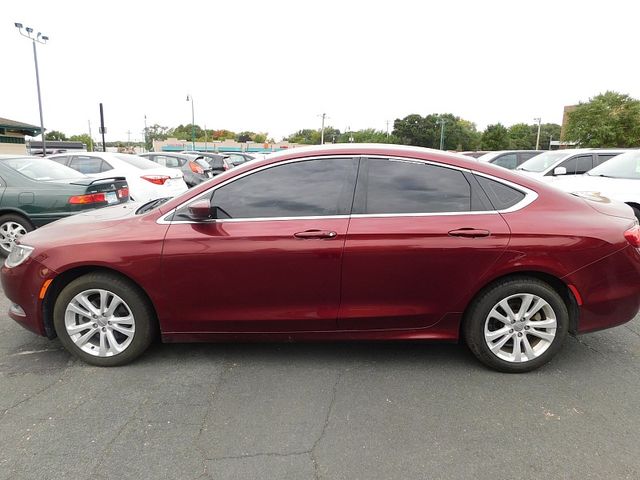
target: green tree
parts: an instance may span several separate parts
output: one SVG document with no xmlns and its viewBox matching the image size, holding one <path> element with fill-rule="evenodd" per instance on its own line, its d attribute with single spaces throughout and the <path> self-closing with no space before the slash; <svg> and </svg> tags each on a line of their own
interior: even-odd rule
<svg viewBox="0 0 640 480">
<path fill-rule="evenodd" d="M 66 141 L 67 139 L 66 135 L 60 131 L 52 130 L 48 131 L 45 135 L 46 140 L 57 141 Z"/>
<path fill-rule="evenodd" d="M 393 134 L 398 139 L 399 143 L 439 149 L 442 131 L 442 122 L 444 122 L 444 150 L 474 150 L 478 148 L 480 141 L 480 134 L 477 130 L 475 124 L 449 113 L 430 114 L 425 117 L 415 114 L 410 115 L 402 119 L 395 119 Z"/>
<path fill-rule="evenodd" d="M 498 122 L 497 124 L 488 125 L 484 132 L 482 133 L 481 144 L 481 148 L 484 150 L 501 150 L 508 149 L 510 142 L 508 129 Z"/>
<path fill-rule="evenodd" d="M 254 132 L 248 131 L 244 131 L 239 133 L 238 133 L 235 138 L 236 142 L 243 143 L 247 142 L 252 141 L 256 134 Z"/>
<path fill-rule="evenodd" d="M 587 103 L 580 103 L 575 110 L 569 113 L 566 127 L 564 140 L 577 142 L 582 147 L 616 147 L 623 148 L 640 146 L 640 101 L 628 95 L 610 91 L 592 97 Z"/>
<path fill-rule="evenodd" d="M 191 141 L 194 135 L 195 139 L 204 138 L 204 132 L 202 128 L 198 125 L 187 124 L 185 125 L 181 124 L 167 132 L 169 136 L 175 137 L 176 139 L 185 140 Z"/>
<path fill-rule="evenodd" d="M 170 131 L 168 127 L 162 126 L 158 124 L 154 124 L 146 128 L 145 143 L 145 150 L 149 151 L 153 151 L 153 141 L 156 140 L 160 141 L 165 140 L 168 138 Z"/>
<path fill-rule="evenodd" d="M 539 149 L 546 150 L 550 149 L 550 140 L 560 140 L 561 126 L 557 124 L 553 123 L 541 124 L 540 133 Z M 532 125 L 532 143 L 534 149 L 535 147 L 535 141 L 537 134 L 537 125 Z"/>
<path fill-rule="evenodd" d="M 71 141 L 81 142 L 86 145 L 87 150 L 89 151 L 93 151 L 93 141 L 91 137 L 87 134 L 76 134 L 78 135 L 73 135 L 68 139 Z"/>
<path fill-rule="evenodd" d="M 535 146 L 535 136 L 532 140 L 532 130 L 530 125 L 523 123 L 518 123 L 508 127 L 509 145 L 510 149 L 520 150 L 533 149 Z M 535 127 L 537 134 L 537 124 Z"/>
<path fill-rule="evenodd" d="M 416 114 L 411 114 L 401 119 L 394 120 L 394 128 L 392 134 L 399 139 L 401 144 L 429 147 L 435 146 L 435 139 L 436 135 L 434 127 L 435 124 L 426 117 Z"/>
<path fill-rule="evenodd" d="M 309 144 L 320 144 L 322 136 L 320 129 L 316 130 L 312 129 L 305 129 L 295 132 L 284 139 L 290 143 Z M 326 126 L 324 132 L 324 143 L 336 143 L 342 141 L 342 135 L 339 129 L 337 129 L 331 126 Z"/>
</svg>

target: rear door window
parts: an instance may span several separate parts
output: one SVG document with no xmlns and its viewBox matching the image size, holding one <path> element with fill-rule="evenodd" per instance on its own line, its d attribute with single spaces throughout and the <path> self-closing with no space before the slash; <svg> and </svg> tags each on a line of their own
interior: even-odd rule
<svg viewBox="0 0 640 480">
<path fill-rule="evenodd" d="M 596 161 L 594 166 L 597 166 L 612 158 L 618 154 L 597 154 L 596 157 Z"/>
<path fill-rule="evenodd" d="M 498 157 L 493 163 L 502 167 L 509 169 L 514 169 L 518 166 L 517 153 L 512 153 L 510 154 L 506 154 Z"/>
<path fill-rule="evenodd" d="M 102 164 L 103 162 L 101 158 L 89 156 L 74 156 L 69 163 L 69 166 L 75 170 L 80 172 L 84 174 L 94 174 L 102 172 Z"/>
<path fill-rule="evenodd" d="M 354 213 L 361 214 L 391 214 L 452 213 L 467 212 L 471 210 L 471 186 L 461 171 L 417 161 L 389 159 L 367 159 L 358 180 Z"/>
</svg>

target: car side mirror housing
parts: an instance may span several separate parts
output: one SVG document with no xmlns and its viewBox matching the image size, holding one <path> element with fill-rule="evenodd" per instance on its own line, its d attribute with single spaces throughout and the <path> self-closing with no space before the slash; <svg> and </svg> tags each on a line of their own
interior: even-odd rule
<svg viewBox="0 0 640 480">
<path fill-rule="evenodd" d="M 561 167 L 557 167 L 553 170 L 553 174 L 554 176 L 565 175 L 567 174 L 567 170 L 566 167 L 565 167 L 559 166 Z"/>
<path fill-rule="evenodd" d="M 189 215 L 192 219 L 200 221 L 206 220 L 211 218 L 211 213 L 212 211 L 209 200 L 199 200 L 194 202 L 188 206 Z"/>
</svg>

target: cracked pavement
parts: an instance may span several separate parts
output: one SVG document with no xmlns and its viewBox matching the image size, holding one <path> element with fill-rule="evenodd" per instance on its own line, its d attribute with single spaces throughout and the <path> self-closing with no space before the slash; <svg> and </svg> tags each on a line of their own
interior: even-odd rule
<svg viewBox="0 0 640 480">
<path fill-rule="evenodd" d="M 553 363 L 526 375 L 505 375 L 487 370 L 462 346 L 418 343 L 228 344 L 155 345 L 140 360 L 126 367 L 108 369 L 86 366 L 66 353 L 57 341 L 50 342 L 24 330 L 7 317 L 8 302 L 0 293 L 0 480 L 11 479 L 308 479 L 437 479 L 640 478 L 640 418 L 636 404 L 640 394 L 640 316 L 623 327 L 569 339 Z"/>
</svg>

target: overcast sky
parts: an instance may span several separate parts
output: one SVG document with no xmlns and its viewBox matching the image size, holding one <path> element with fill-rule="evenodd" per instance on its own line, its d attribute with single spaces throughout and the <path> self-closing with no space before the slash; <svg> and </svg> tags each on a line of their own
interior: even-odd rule
<svg viewBox="0 0 640 480">
<path fill-rule="evenodd" d="M 329 124 L 341 129 L 386 128 L 386 122 L 412 114 L 450 112 L 476 123 L 481 130 L 489 123 L 532 123 L 535 116 L 544 121 L 561 123 L 563 107 L 611 89 L 640 98 L 640 64 L 638 60 L 640 1 L 502 1 L 486 0 L 404 1 L 283 1 L 277 0 L 177 1 L 102 1 L 32 0 L 3 3 L 0 27 L 1 65 L 0 84 L 0 116 L 39 125 L 34 66 L 30 41 L 20 36 L 13 22 L 20 22 L 51 37 L 49 43 L 38 47 L 45 127 L 71 134 L 87 132 L 90 119 L 94 138 L 98 138 L 98 102 L 104 102 L 108 141 L 125 140 L 130 129 L 132 140 L 141 138 L 146 113 L 148 125 L 156 123 L 170 127 L 191 122 L 191 106 L 186 101 L 187 92 L 194 96 L 195 122 L 208 128 L 266 132 L 277 140 L 301 128 L 320 128 L 319 114 L 327 112 Z"/>
</svg>

